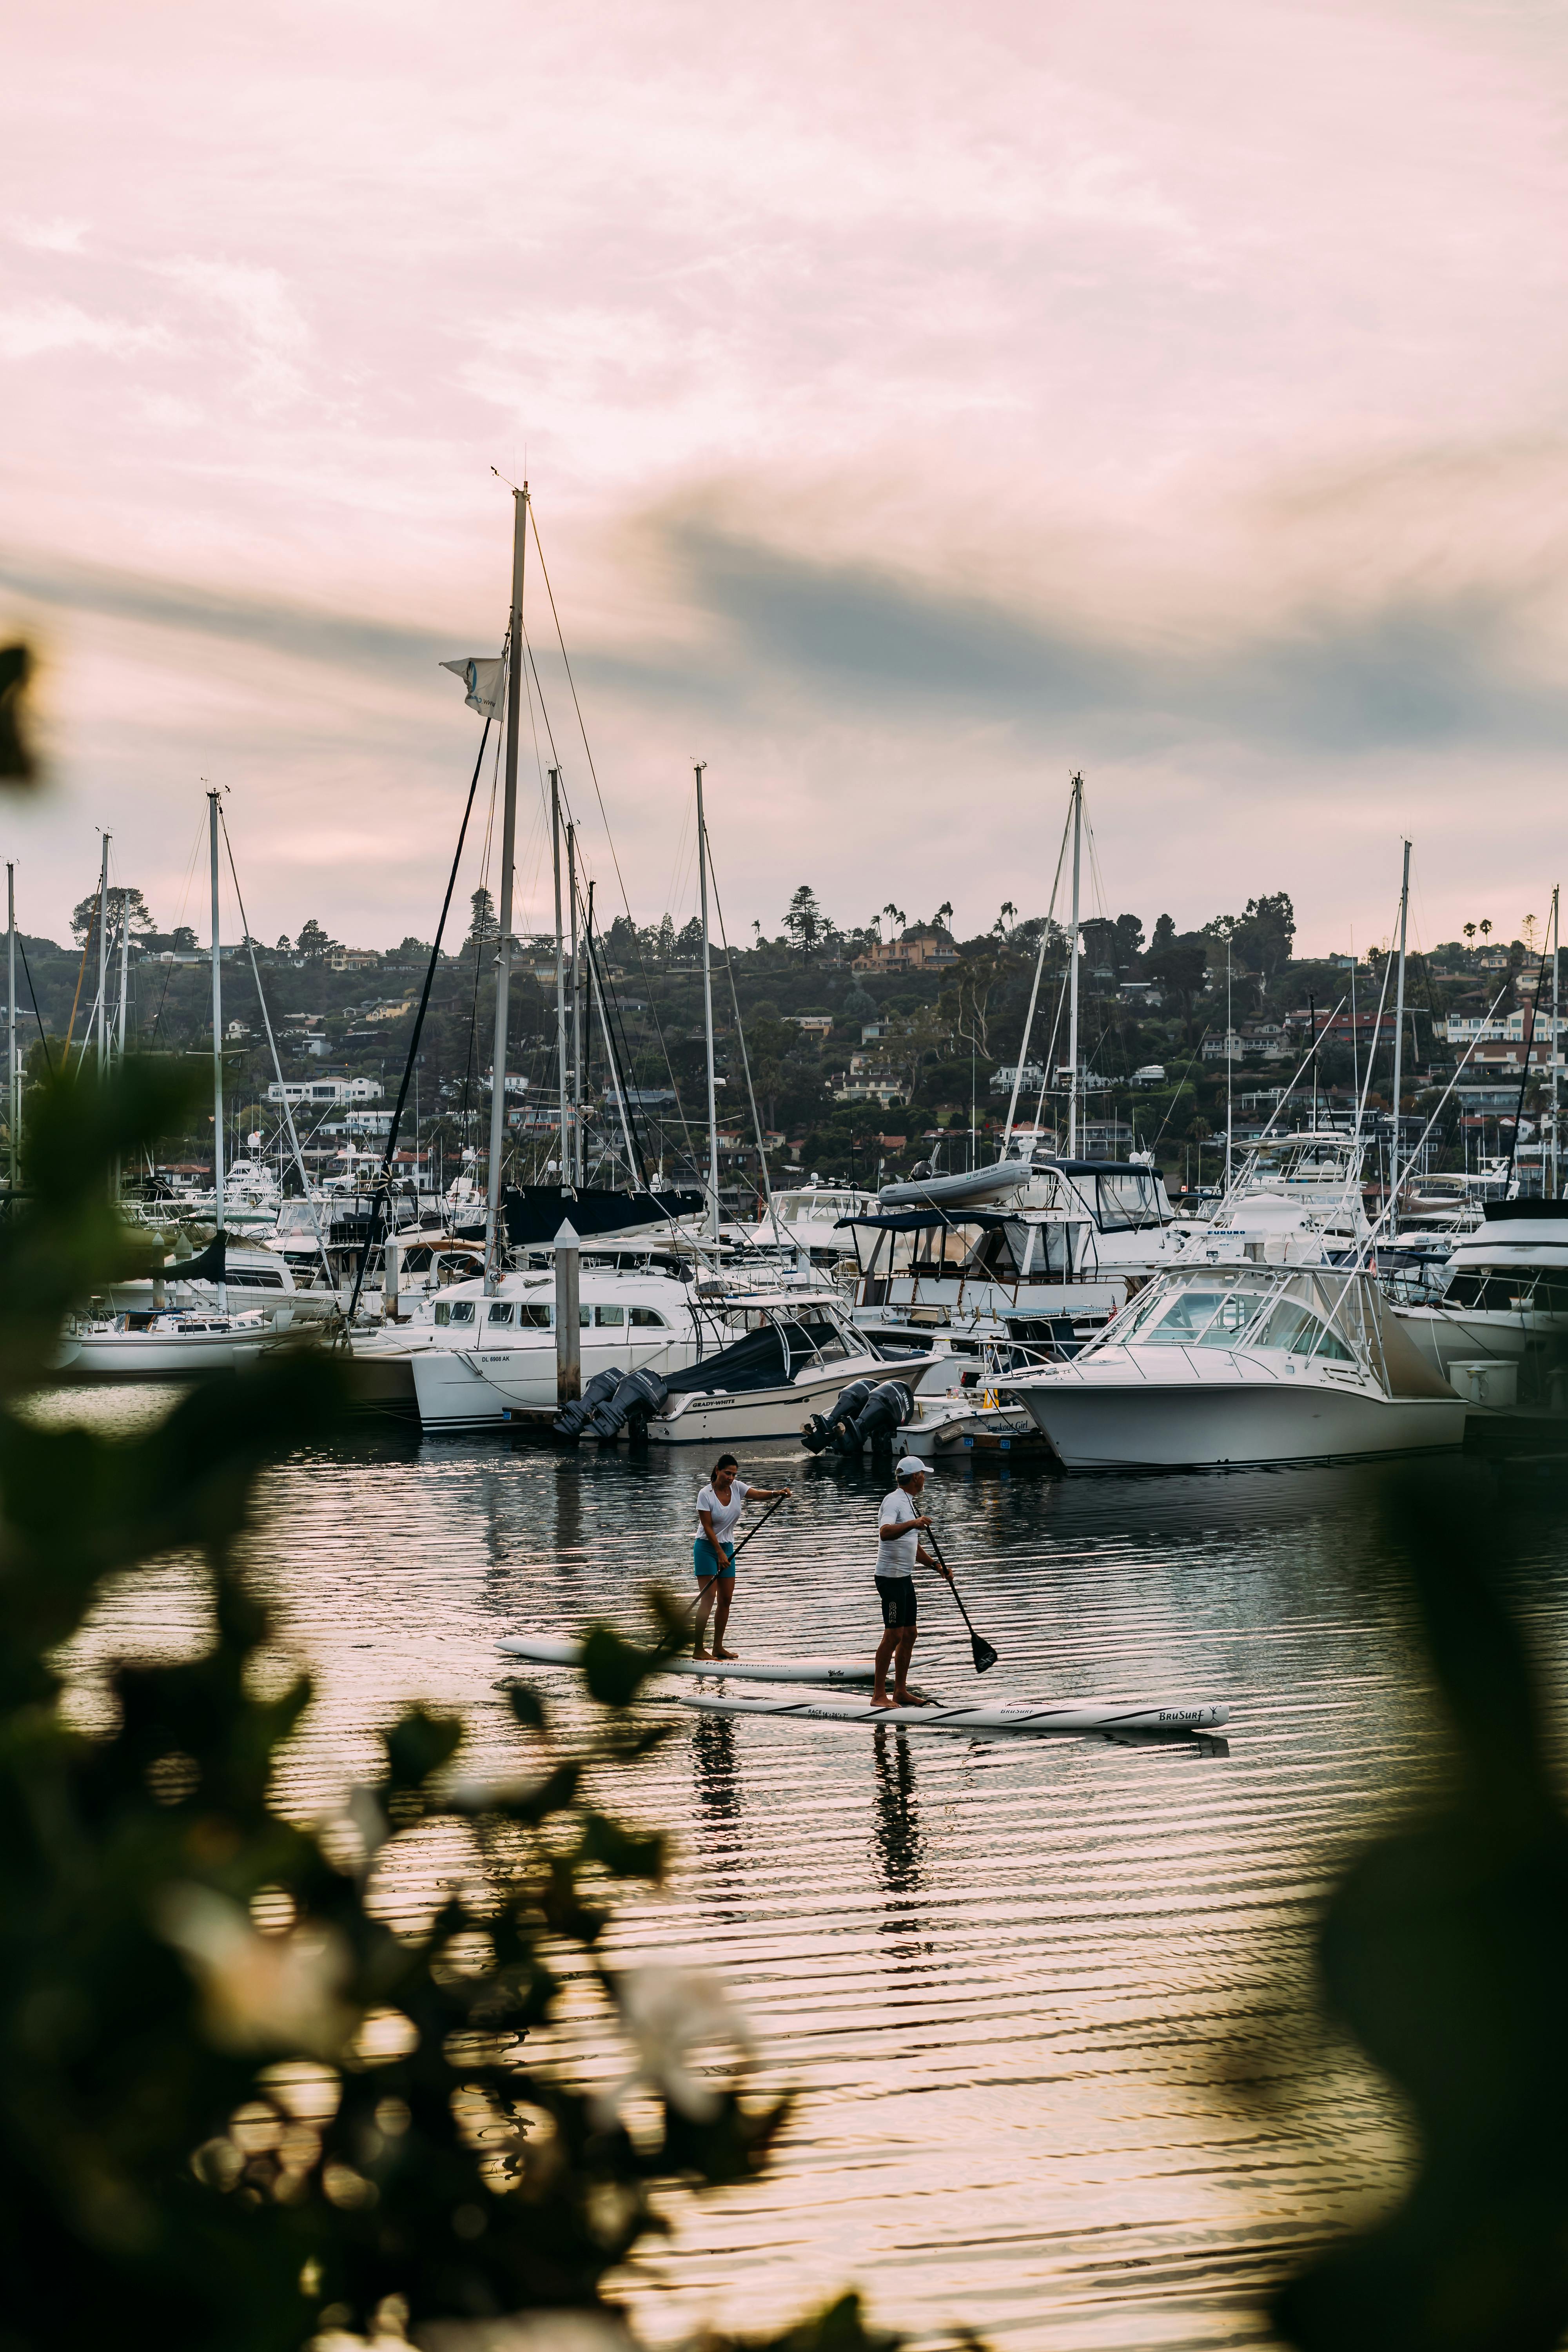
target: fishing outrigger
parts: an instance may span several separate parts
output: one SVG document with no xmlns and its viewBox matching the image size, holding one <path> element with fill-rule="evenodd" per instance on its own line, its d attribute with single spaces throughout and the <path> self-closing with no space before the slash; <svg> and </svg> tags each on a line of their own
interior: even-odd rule
<svg viewBox="0 0 1568 2352">
<path fill-rule="evenodd" d="M 732 1534 L 748 1501 L 776 1503 L 788 1498 L 792 1490 L 751 1486 L 739 1478 L 736 1456 L 722 1455 L 697 1497 L 698 1532 L 693 1546 L 693 1570 L 699 1580 L 693 1654 L 696 1659 L 732 1660 L 736 1654 L 723 1644 L 733 1594 L 736 1549 Z M 711 1652 L 704 1644 L 710 1613 L 714 1619 Z"/>
<path fill-rule="evenodd" d="M 922 1704 L 908 1688 L 907 1675 L 917 1632 L 917 1601 L 913 1572 L 918 1564 L 933 1568 L 952 1585 L 952 1573 L 935 1553 L 928 1550 L 919 1538 L 930 1527 L 929 1516 L 920 1514 L 918 1505 L 925 1476 L 923 1463 L 908 1455 L 896 1465 L 897 1488 L 883 1500 L 879 1516 L 879 1546 L 875 1582 L 881 1601 L 884 1631 L 876 1654 L 874 1688 L 870 1704 L 873 1710 Z M 894 1696 L 887 1696 L 886 1678 L 889 1664 L 895 1668 Z"/>
</svg>

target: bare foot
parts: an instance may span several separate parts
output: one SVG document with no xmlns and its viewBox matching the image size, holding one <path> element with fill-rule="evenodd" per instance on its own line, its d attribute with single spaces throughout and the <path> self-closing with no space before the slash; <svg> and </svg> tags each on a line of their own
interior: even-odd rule
<svg viewBox="0 0 1568 2352">
<path fill-rule="evenodd" d="M 716 1659 L 724 1660 L 735 1660 L 739 1654 L 729 1649 L 716 1644 L 712 1654 Z"/>
<path fill-rule="evenodd" d="M 706 1661 L 710 1654 L 703 1647 L 699 1645 L 694 1648 L 692 1654 L 694 1660 Z"/>
<path fill-rule="evenodd" d="M 878 1696 L 874 1695 L 869 1703 L 870 1711 L 886 1711 L 894 1706 L 897 1702 L 885 1696 Z"/>
</svg>

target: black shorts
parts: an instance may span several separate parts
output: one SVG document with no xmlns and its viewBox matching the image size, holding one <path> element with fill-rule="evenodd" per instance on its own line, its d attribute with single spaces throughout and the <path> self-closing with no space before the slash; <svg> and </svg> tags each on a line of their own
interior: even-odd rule
<svg viewBox="0 0 1568 2352">
<path fill-rule="evenodd" d="M 884 1627 L 889 1630 L 913 1629 L 917 1622 L 917 1596 L 914 1578 L 908 1576 L 887 1577 L 879 1574 L 874 1580 L 881 1601 Z"/>
</svg>

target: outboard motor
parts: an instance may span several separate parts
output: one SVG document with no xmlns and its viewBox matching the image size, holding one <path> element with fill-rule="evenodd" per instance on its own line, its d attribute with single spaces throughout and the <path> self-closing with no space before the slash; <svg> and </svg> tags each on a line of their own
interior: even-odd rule
<svg viewBox="0 0 1568 2352">
<path fill-rule="evenodd" d="M 877 1385 L 851 1425 L 846 1428 L 837 1440 L 837 1451 L 857 1456 L 868 1445 L 875 1451 L 891 1448 L 899 1426 L 912 1416 L 914 1405 L 913 1391 L 905 1382 L 888 1381 Z"/>
<path fill-rule="evenodd" d="M 826 1451 L 863 1409 L 872 1394 L 871 1383 L 858 1379 L 841 1392 L 828 1415 L 815 1413 L 809 1417 L 802 1431 L 802 1442 L 814 1454 Z"/>
<path fill-rule="evenodd" d="M 605 1439 L 614 1439 L 631 1420 L 645 1422 L 661 1408 L 668 1393 L 668 1384 L 654 1371 L 644 1370 L 624 1375 L 616 1374 L 614 1393 L 601 1396 L 592 1413 L 590 1425 L 596 1435 Z"/>
<path fill-rule="evenodd" d="M 577 1439 L 588 1424 L 595 1407 L 612 1396 L 625 1377 L 618 1368 L 611 1368 L 595 1376 L 578 1398 L 562 1408 L 552 1423 L 554 1433 L 563 1438 Z"/>
</svg>

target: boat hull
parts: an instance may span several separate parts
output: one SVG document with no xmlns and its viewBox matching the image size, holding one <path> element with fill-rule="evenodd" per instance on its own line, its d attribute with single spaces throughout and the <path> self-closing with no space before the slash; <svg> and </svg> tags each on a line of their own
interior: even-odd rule
<svg viewBox="0 0 1568 2352">
<path fill-rule="evenodd" d="M 1318 1377 L 1259 1380 L 1206 1379 L 1163 1385 L 1147 1377 L 1090 1378 L 1089 1366 L 1016 1391 L 1067 1471 L 1220 1469 L 1455 1450 L 1463 1444 L 1467 1405 L 1458 1397 L 1388 1398 Z"/>
<path fill-rule="evenodd" d="M 790 1382 L 755 1391 L 694 1391 L 677 1399 L 668 1413 L 649 1418 L 646 1433 L 649 1443 L 672 1445 L 736 1444 L 766 1441 L 798 1441 L 805 1421 L 857 1381 L 902 1381 L 913 1389 L 942 1358 L 934 1354 L 907 1359 L 851 1358 L 806 1370 Z"/>
<path fill-rule="evenodd" d="M 120 1379 L 164 1378 L 234 1370 L 257 1360 L 264 1347 L 276 1344 L 274 1333 L 266 1328 L 254 1332 L 163 1334 L 145 1332 L 89 1332 L 82 1336 L 68 1368 L 75 1374 Z"/>
<path fill-rule="evenodd" d="M 549 1421 L 558 1410 L 557 1365 L 553 1337 L 544 1334 L 539 1346 L 456 1349 L 434 1344 L 405 1358 L 421 1424 L 427 1430 L 503 1429 L 511 1420 Z M 626 1371 L 647 1369 L 668 1373 L 686 1369 L 697 1358 L 694 1343 L 684 1341 L 628 1345 L 624 1331 L 587 1329 L 582 1333 L 581 1378 L 584 1388 L 600 1372 L 616 1366 Z"/>
</svg>

